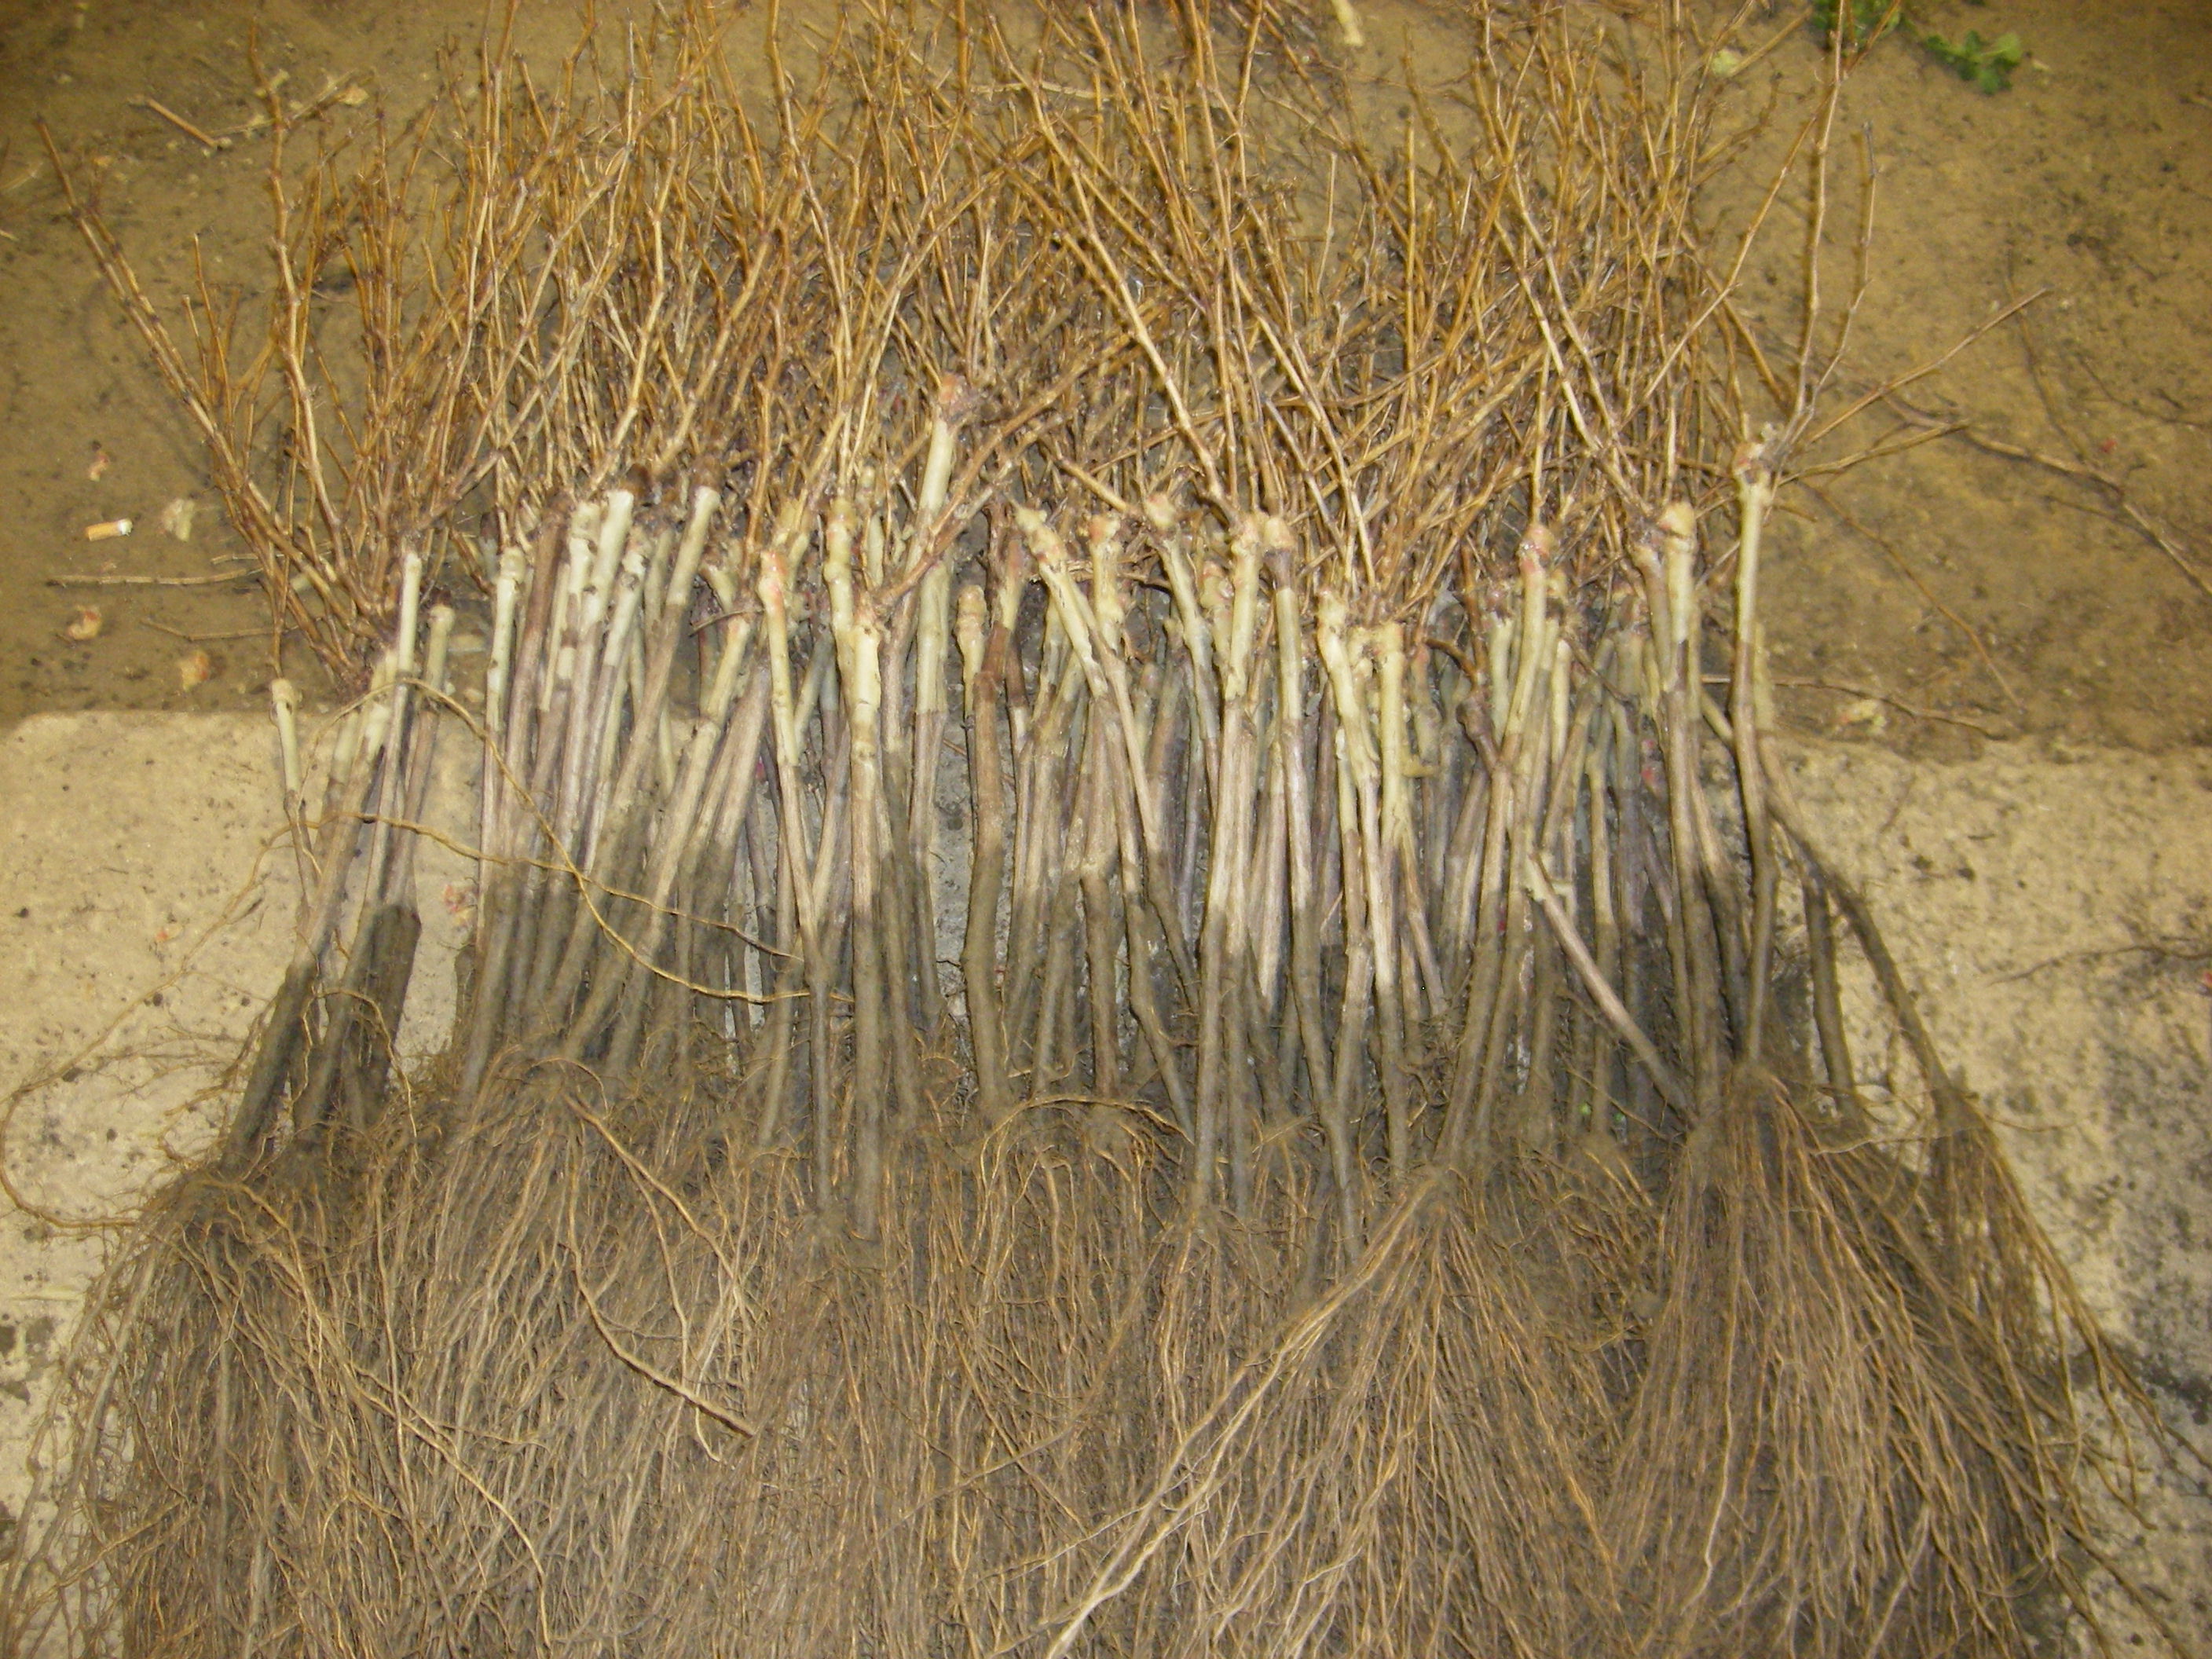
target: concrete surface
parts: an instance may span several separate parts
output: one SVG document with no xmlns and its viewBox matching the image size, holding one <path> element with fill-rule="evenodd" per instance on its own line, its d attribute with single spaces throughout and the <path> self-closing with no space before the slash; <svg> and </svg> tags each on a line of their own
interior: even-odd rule
<svg viewBox="0 0 2212 1659">
<path fill-rule="evenodd" d="M 292 952 L 299 875 L 285 830 L 275 729 L 267 719 L 232 715 L 75 714 L 34 716 L 0 736 L 0 1167 L 7 1188 L 0 1200 L 0 1545 L 21 1508 L 46 1375 L 100 1261 L 108 1226 L 176 1160 L 201 1152 L 223 1121 L 235 1084 L 228 1075 Z M 473 868 L 445 848 L 426 842 L 417 856 L 417 900 L 424 930 L 400 1048 L 416 1059 L 441 1047 L 454 1007 L 453 969 Z M 447 807 L 473 794 L 465 744 L 441 743 L 437 799 Z"/>
<path fill-rule="evenodd" d="M 1951 1067 L 1993 1118 L 2030 1201 L 2102 1324 L 2129 1356 L 2182 1447 L 2145 1469 L 2138 1515 L 2117 1507 L 2106 1518 L 2113 1547 L 2157 1618 L 2199 1653 L 2212 1654 L 2212 753 L 2027 755 L 1995 745 L 1969 764 L 1925 766 L 1856 744 L 1802 749 L 1793 763 L 1796 787 L 1828 857 L 1864 892 Z M 1859 1073 L 1909 1098 L 1919 1085 L 1911 1059 L 1873 1012 L 1871 985 L 1862 974 L 1856 994 Z M 2120 1650 L 2158 1651 L 2149 1623 L 2117 1595 L 2106 1598 Z"/>
<path fill-rule="evenodd" d="M 1796 785 L 1834 862 L 1869 896 L 1954 1066 L 1996 1115 L 2033 1201 L 2101 1318 L 2138 1361 L 2166 1417 L 2201 1459 L 2212 1452 L 2212 1104 L 2207 1084 L 2212 1008 L 2203 979 L 2212 943 L 2212 755 L 2031 756 L 1994 749 L 1972 763 L 1930 767 L 1858 746 L 1797 750 Z M 12 1091 L 0 1214 L 0 1501 L 13 1516 L 23 1494 L 40 1386 L 99 1255 L 100 1234 L 77 1226 L 114 1213 L 173 1158 L 204 1145 L 222 1112 L 223 1075 L 289 956 L 297 877 L 283 837 L 274 742 L 265 721 L 243 717 L 85 714 L 37 717 L 0 736 L 0 1090 Z M 2183 1457 L 2149 1470 L 2140 1515 L 2115 1519 L 2115 1540 L 2160 1617 L 2180 1637 L 2212 1648 L 2212 1503 L 2203 1464 Z M 471 871 L 445 849 L 425 848 L 419 882 L 425 951 L 403 1046 L 419 1054 L 434 1047 L 453 1002 L 452 967 Z M 1855 998 L 1862 1074 L 1909 1099 L 1917 1083 L 1859 983 Z M 445 800 L 467 799 L 466 757 L 447 744 Z"/>
</svg>

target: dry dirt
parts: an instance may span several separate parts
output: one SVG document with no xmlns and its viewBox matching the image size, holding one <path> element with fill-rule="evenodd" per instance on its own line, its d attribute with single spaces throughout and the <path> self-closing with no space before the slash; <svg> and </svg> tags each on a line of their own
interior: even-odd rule
<svg viewBox="0 0 2212 1659">
<path fill-rule="evenodd" d="M 2212 9 L 2194 0 L 1923 0 L 1925 23 L 1951 34 L 2018 33 L 2031 53 L 2008 92 L 1983 96 L 1899 35 L 1878 42 L 1848 82 L 1832 131 L 1827 297 L 1850 285 L 1864 159 L 1879 181 L 1865 301 L 1830 407 L 1944 353 L 2015 297 L 2042 296 L 1908 391 L 1917 410 L 1971 422 L 1969 428 L 1796 493 L 1771 580 L 1770 624 L 1792 720 L 1804 729 L 1958 757 L 1994 735 L 2154 750 L 2212 741 L 2212 357 L 2200 340 L 2212 303 Z M 172 309 L 198 254 L 217 290 L 255 287 L 266 275 L 268 143 L 247 134 L 211 151 L 150 106 L 220 137 L 255 115 L 251 54 L 292 100 L 357 86 L 368 100 L 332 106 L 298 147 L 418 108 L 447 40 L 474 38 L 483 13 L 474 0 L 188 0 L 153 9 L 106 0 L 21 0 L 0 11 L 0 723 L 40 709 L 230 708 L 256 701 L 270 672 L 262 605 L 249 583 L 59 588 L 60 574 L 204 578 L 241 570 L 197 447 L 67 221 L 39 122 L 79 183 L 98 196 L 155 301 Z M 1765 123 L 1709 196 L 1720 247 L 1749 215 L 1816 94 L 1822 53 L 1801 6 L 1753 3 L 1727 42 L 1754 58 L 1729 93 L 1730 118 Z M 1746 272 L 1745 304 L 1766 345 L 1786 355 L 1796 332 L 1806 200 L 1795 186 L 1780 198 Z M 1352 71 L 1373 81 L 1449 73 L 1449 11 L 1395 3 L 1367 7 L 1372 40 Z M 517 40 L 543 63 L 573 33 L 578 8 L 525 0 Z M 1864 449 L 1897 424 L 1881 404 L 1821 452 Z M 189 543 L 159 529 L 164 507 L 187 496 L 199 504 Z M 764 12 L 738 15 L 732 55 L 757 61 Z M 99 636 L 73 642 L 64 631 L 85 603 L 103 611 Z M 176 664 L 198 647 L 219 672 L 187 690 Z M 84 526 L 129 516 L 129 538 L 88 544 Z M 1977 440 L 2032 450 L 2075 471 L 1997 456 Z"/>
<path fill-rule="evenodd" d="M 1982 96 L 1901 38 L 1880 42 L 1847 82 L 1833 133 L 1831 294 L 1850 280 L 1863 133 L 1877 174 L 1876 208 L 1866 296 L 1839 391 L 1881 383 L 1940 356 L 2015 299 L 2041 296 L 1904 395 L 1921 410 L 1971 422 L 1969 431 L 1857 470 L 1826 489 L 1834 505 L 1800 492 L 1768 611 L 1780 675 L 1857 689 L 1801 692 L 1791 710 L 1802 725 L 1833 730 L 1858 696 L 1889 696 L 1887 737 L 1915 748 L 1961 754 L 1990 732 L 2154 750 L 2212 741 L 2212 359 L 2202 335 L 2212 301 L 2212 9 L 2194 0 L 2007 0 L 1972 6 L 1954 3 L 1920 9 L 1948 34 L 2018 33 L 2032 52 L 2008 93 Z M 1748 301 L 1779 328 L 1792 329 L 1802 203 L 1790 203 L 1750 278 Z M 1747 95 L 1800 107 L 1818 63 L 1811 31 L 1801 28 L 1751 74 Z M 1718 219 L 1739 223 L 1796 120 L 1784 112 L 1714 197 Z M 1864 447 L 1897 424 L 1880 410 L 1834 449 Z M 1976 440 L 2029 450 L 2070 470 L 2001 457 Z M 1972 722 L 1966 726 L 1916 717 L 1898 704 Z"/>
</svg>

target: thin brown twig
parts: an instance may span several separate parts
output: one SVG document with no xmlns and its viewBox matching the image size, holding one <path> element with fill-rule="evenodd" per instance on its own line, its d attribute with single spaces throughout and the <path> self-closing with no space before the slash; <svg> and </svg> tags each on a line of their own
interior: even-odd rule
<svg viewBox="0 0 2212 1659">
<path fill-rule="evenodd" d="M 70 573 L 50 575 L 45 579 L 49 585 L 59 586 L 147 586 L 179 588 L 204 586 L 258 579 L 258 571 L 243 570 L 231 573 L 178 577 L 141 574 L 117 574 Z"/>
</svg>

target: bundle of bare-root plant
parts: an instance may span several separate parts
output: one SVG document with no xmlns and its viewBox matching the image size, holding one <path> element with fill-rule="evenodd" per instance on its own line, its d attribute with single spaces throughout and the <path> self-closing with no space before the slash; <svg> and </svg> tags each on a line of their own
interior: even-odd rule
<svg viewBox="0 0 2212 1659">
<path fill-rule="evenodd" d="M 1762 527 L 1826 375 L 1816 284 L 1795 362 L 1762 356 L 1692 234 L 1692 194 L 1715 143 L 1685 33 L 1595 33 L 1549 7 L 1476 7 L 1466 79 L 1388 147 L 1251 24 L 1086 12 L 856 16 L 750 120 L 712 33 L 690 22 L 580 52 L 552 94 L 491 52 L 441 126 L 287 198 L 268 349 L 175 350 L 94 224 L 94 242 L 198 416 L 283 607 L 354 690 L 319 811 L 295 802 L 319 874 L 226 1144 L 152 1201 L 90 1310 L 7 1606 L 15 1640 L 160 1653 L 2017 1653 L 2083 1586 L 2081 1381 L 2123 1389 L 1968 1099 L 1948 1080 L 1858 899 L 1823 872 L 1772 757 L 1757 620 Z M 417 938 L 410 854 L 438 742 L 481 749 L 480 894 L 459 1030 L 427 1076 L 389 1060 Z M 1838 992 L 1840 915 L 1893 1003 L 1930 1088 L 1928 1122 L 1875 1121 L 1855 1083 Z M 483 680 L 456 672 L 454 608 L 481 615 Z M 357 308 L 350 337 L 313 308 L 341 267 Z"/>
</svg>

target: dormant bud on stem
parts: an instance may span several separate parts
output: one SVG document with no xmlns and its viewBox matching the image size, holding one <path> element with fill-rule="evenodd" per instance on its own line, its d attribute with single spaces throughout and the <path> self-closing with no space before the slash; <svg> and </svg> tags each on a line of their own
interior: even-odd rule
<svg viewBox="0 0 2212 1659">
<path fill-rule="evenodd" d="M 1227 658 L 1224 677 L 1224 696 L 1233 701 L 1241 701 L 1245 693 L 1259 614 L 1260 561 L 1267 526 L 1258 514 L 1248 514 L 1239 522 L 1232 543 L 1233 568 L 1230 578 L 1231 591 L 1227 628 Z"/>
<path fill-rule="evenodd" d="M 456 613 L 450 605 L 441 604 L 433 607 L 429 615 L 428 641 L 422 678 L 433 691 L 442 693 L 445 688 L 451 637 L 456 622 Z"/>
<path fill-rule="evenodd" d="M 1115 516 L 1098 514 L 1086 522 L 1085 537 L 1091 563 L 1091 606 L 1099 648 L 1110 652 L 1120 649 L 1127 609 L 1121 585 L 1119 562 L 1121 522 Z"/>
<path fill-rule="evenodd" d="M 1338 714 L 1340 740 L 1352 776 L 1363 779 L 1372 775 L 1371 734 L 1363 712 L 1355 668 L 1347 639 L 1348 611 L 1341 598 L 1332 592 L 1324 592 L 1316 606 L 1316 636 L 1318 649 L 1328 677 Z"/>
<path fill-rule="evenodd" d="M 1103 700 L 1108 690 L 1095 652 L 1091 611 L 1066 567 L 1065 544 L 1042 514 L 1024 507 L 1014 514 L 1018 531 L 1036 557 L 1039 573 L 1053 600 L 1052 617 L 1065 634 L 1080 665 L 1092 695 Z"/>
<path fill-rule="evenodd" d="M 854 536 L 853 516 L 849 502 L 842 495 L 832 501 L 824 521 L 823 574 L 830 599 L 831 628 L 837 651 L 841 674 L 849 686 L 854 670 L 853 653 L 855 603 L 852 572 Z"/>
<path fill-rule="evenodd" d="M 1200 567 L 1197 584 L 1198 597 L 1206 618 L 1206 631 L 1210 638 L 1221 643 L 1224 654 L 1216 662 L 1215 672 L 1220 679 L 1224 705 L 1232 704 L 1242 693 L 1243 681 L 1239 676 L 1232 690 L 1230 680 L 1230 665 L 1225 654 L 1230 638 L 1234 597 L 1230 571 L 1211 557 Z"/>
<path fill-rule="evenodd" d="M 1696 515 L 1687 502 L 1676 501 L 1663 509 L 1659 522 L 1672 643 L 1678 650 L 1687 645 L 1692 633 L 1697 605 L 1695 589 Z"/>
<path fill-rule="evenodd" d="M 270 687 L 273 715 L 278 730 L 281 761 L 288 811 L 302 791 L 303 779 L 296 721 L 298 701 L 295 689 L 288 678 L 273 679 Z"/>
<path fill-rule="evenodd" d="M 521 548 L 509 547 L 501 553 L 495 590 L 495 617 L 485 690 L 485 714 L 487 735 L 495 739 L 504 733 L 506 692 L 512 659 L 515 622 L 526 557 Z"/>
<path fill-rule="evenodd" d="M 1385 841 L 1394 846 L 1410 829 L 1410 811 L 1405 786 L 1409 774 L 1406 746 L 1407 712 L 1405 692 L 1406 653 L 1401 627 L 1394 622 L 1381 623 L 1365 631 L 1365 639 L 1379 666 L 1380 695 L 1378 707 L 1382 785 L 1382 810 Z"/>
<path fill-rule="evenodd" d="M 398 653 L 396 678 L 404 679 L 412 675 L 415 665 L 415 641 L 418 620 L 423 561 L 419 550 L 410 549 L 404 556 L 399 619 L 396 639 Z"/>
<path fill-rule="evenodd" d="M 599 528 L 591 586 L 603 591 L 611 584 L 628 537 L 635 504 L 635 495 L 625 488 L 610 490 Z"/>
<path fill-rule="evenodd" d="M 1757 613 L 1757 592 L 1765 522 L 1775 495 L 1774 477 L 1762 442 L 1747 442 L 1740 448 L 1735 460 L 1734 473 L 1738 487 L 1740 532 L 1736 588 L 1736 634 L 1747 650 Z"/>
<path fill-rule="evenodd" d="M 981 586 L 973 583 L 963 586 L 958 593 L 954 629 L 961 659 L 963 695 L 969 707 L 973 707 L 976 678 L 981 669 L 985 641 L 987 602 Z"/>
<path fill-rule="evenodd" d="M 946 504 L 958 428 L 981 400 L 978 392 L 958 374 L 948 374 L 939 379 L 937 410 L 917 502 L 917 526 L 925 536 L 932 532 Z"/>
<path fill-rule="evenodd" d="M 710 487 L 702 485 L 694 490 L 689 518 L 678 551 L 664 603 L 671 611 L 679 611 L 689 604 L 691 587 L 701 565 L 709 526 L 721 501 L 720 492 Z"/>
</svg>

